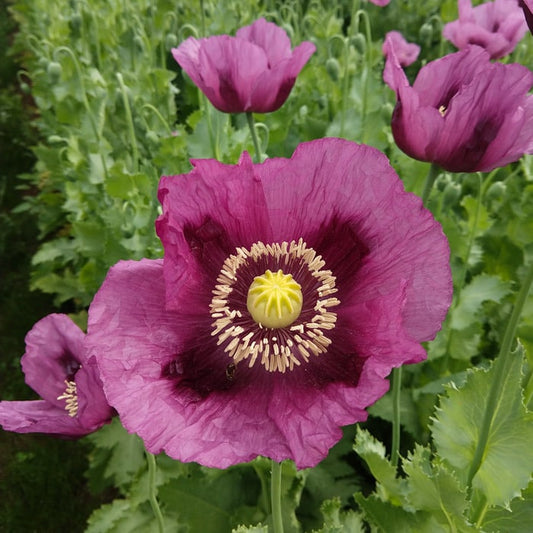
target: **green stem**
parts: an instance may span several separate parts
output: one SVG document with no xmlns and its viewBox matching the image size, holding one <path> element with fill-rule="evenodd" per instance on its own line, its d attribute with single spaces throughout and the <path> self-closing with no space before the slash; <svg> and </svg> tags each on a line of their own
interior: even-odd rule
<svg viewBox="0 0 533 533">
<path fill-rule="evenodd" d="M 130 107 L 129 100 L 126 87 L 123 80 L 121 73 L 117 73 L 116 76 L 119 83 L 120 87 L 122 93 L 123 103 L 130 132 L 130 136 L 132 148 L 133 164 L 133 171 L 136 172 L 138 171 L 138 165 L 139 159 L 137 143 L 135 134 L 135 130 Z"/>
<path fill-rule="evenodd" d="M 494 362 L 494 376 L 488 396 L 479 437 L 472 462 L 468 473 L 467 486 L 470 491 L 473 480 L 481 465 L 485 452 L 493 422 L 496 407 L 501 395 L 503 382 L 507 374 L 507 368 L 511 361 L 511 347 L 513 342 L 520 317 L 522 311 L 533 280 L 533 262 L 532 262 L 527 273 L 517 297 L 512 313 L 508 322 L 506 328 L 498 356 Z"/>
<path fill-rule="evenodd" d="M 261 163 L 261 151 L 260 149 L 254 122 L 253 113 L 251 112 L 246 112 L 246 116 L 252 139 L 254 146 L 256 163 Z"/>
<path fill-rule="evenodd" d="M 283 533 L 284 529 L 283 526 L 281 502 L 281 490 L 282 468 L 282 464 L 272 460 L 271 490 L 272 516 L 274 533 Z"/>
<path fill-rule="evenodd" d="M 400 398 L 402 379 L 402 367 L 393 368 L 392 377 L 392 390 L 393 412 L 392 440 L 391 453 L 391 462 L 394 467 L 398 466 L 400 442 L 400 430 L 401 426 L 400 413 Z"/>
<path fill-rule="evenodd" d="M 156 474 L 156 460 L 154 455 L 147 451 L 146 452 L 146 456 L 148 465 L 149 485 L 149 499 L 152 510 L 156 518 L 158 525 L 158 529 L 159 533 L 164 533 L 164 520 L 157 499 Z"/>
<path fill-rule="evenodd" d="M 80 86 L 80 91 L 83 103 L 96 140 L 100 146 L 101 141 L 101 137 L 93 114 L 89 103 L 86 90 L 81 67 L 75 54 L 68 46 L 59 46 L 54 53 L 54 59 L 59 53 L 63 52 L 70 56 L 74 64 L 74 65 Z M 106 179 L 108 178 L 108 173 L 105 158 L 101 152 L 100 156 Z"/>
<path fill-rule="evenodd" d="M 427 202 L 436 179 L 440 173 L 440 168 L 436 163 L 432 163 L 430 167 L 429 171 L 427 175 L 422 194 L 422 199 L 423 203 L 427 208 Z"/>
</svg>

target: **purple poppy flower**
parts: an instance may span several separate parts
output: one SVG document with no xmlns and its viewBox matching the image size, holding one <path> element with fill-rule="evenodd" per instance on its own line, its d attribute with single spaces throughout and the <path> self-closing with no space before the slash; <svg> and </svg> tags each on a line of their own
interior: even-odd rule
<svg viewBox="0 0 533 533">
<path fill-rule="evenodd" d="M 533 33 L 533 0 L 519 0 L 519 4 L 523 11 L 525 18 L 527 24 L 529 28 L 531 33 Z"/>
<path fill-rule="evenodd" d="M 390 2 L 390 0 L 368 0 L 372 3 L 378 6 L 383 7 L 389 4 Z"/>
<path fill-rule="evenodd" d="M 275 111 L 284 103 L 293 87 L 297 76 L 316 48 L 312 42 L 303 42 L 292 51 L 290 41 L 285 31 L 276 25 L 261 18 L 251 25 L 238 30 L 235 37 L 222 35 L 199 39 L 190 36 L 177 48 L 171 49 L 175 59 L 216 108 L 227 113 L 250 112 L 264 113 Z"/>
<path fill-rule="evenodd" d="M 489 171 L 515 161 L 526 153 L 533 153 L 533 96 L 527 94 L 533 83 L 533 73 L 520 64 L 491 63 L 489 55 L 483 48 L 472 45 L 463 50 L 428 63 L 420 70 L 414 83 L 411 87 L 395 53 L 393 42 L 388 38 L 385 44 L 388 50 L 383 80 L 396 92 L 397 102 L 392 118 L 392 131 L 397 145 L 406 153 L 413 158 L 438 164 L 444 169 L 455 172 Z"/>
<path fill-rule="evenodd" d="M 107 398 L 117 410 L 125 427 L 141 436 L 152 453 L 164 451 L 173 458 L 221 468 L 263 455 L 278 461 L 291 457 L 300 468 L 316 465 L 341 436 L 340 426 L 367 419 L 365 409 L 388 390 L 387 376 L 392 368 L 426 358 L 420 342 L 434 338 L 449 307 L 452 291 L 448 245 L 440 227 L 416 196 L 406 192 L 385 156 L 376 149 L 331 137 L 301 144 L 290 159 L 276 158 L 254 165 L 245 152 L 238 165 L 226 165 L 214 160 L 196 160 L 191 174 L 162 177 L 158 193 L 164 209 L 156 227 L 165 249 L 165 260 L 122 261 L 112 268 L 90 307 L 87 341 L 98 362 Z"/>
<path fill-rule="evenodd" d="M 418 57 L 421 47 L 414 43 L 408 43 L 400 32 L 396 31 L 391 31 L 386 34 L 386 38 L 382 48 L 383 55 L 387 56 L 390 46 L 385 44 L 386 40 L 389 39 L 395 52 L 401 66 L 408 66 L 415 62 Z"/>
<path fill-rule="evenodd" d="M 76 437 L 85 435 L 94 431 L 110 420 L 113 412 L 105 397 L 94 359 L 88 357 L 84 344 L 85 335 L 72 321 L 68 316 L 61 314 L 51 314 L 36 323 L 26 337 L 26 351 L 21 360 L 26 383 L 41 396 L 42 400 L 28 401 L 0 401 L 0 425 L 6 430 L 21 433 L 45 433 L 64 436 Z"/>
<path fill-rule="evenodd" d="M 458 0 L 459 18 L 455 21 L 446 24 L 443 29 L 443 36 L 450 41 L 459 49 L 463 49 L 470 44 L 478 45 L 487 50 L 492 59 L 504 57 L 513 51 L 516 45 L 523 37 L 528 30 L 517 0 L 497 0 L 472 7 L 471 0 Z"/>
</svg>

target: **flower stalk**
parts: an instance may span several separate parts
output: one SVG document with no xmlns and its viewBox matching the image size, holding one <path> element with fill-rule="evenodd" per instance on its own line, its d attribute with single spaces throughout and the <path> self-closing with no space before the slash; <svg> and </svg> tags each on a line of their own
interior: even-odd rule
<svg viewBox="0 0 533 533">
<path fill-rule="evenodd" d="M 252 112 L 247 112 L 246 115 L 247 121 L 250 131 L 252 139 L 254 145 L 255 155 L 255 159 L 256 163 L 261 163 L 261 152 L 259 144 L 256 130 L 255 123 Z"/>
<path fill-rule="evenodd" d="M 149 500 L 158 525 L 158 533 L 164 533 L 164 521 L 162 513 L 157 500 L 156 471 L 157 468 L 155 456 L 146 450 L 146 456 L 148 465 L 149 487 Z"/>
<path fill-rule="evenodd" d="M 281 490 L 282 468 L 282 464 L 272 460 L 271 490 L 272 517 L 274 533 L 283 533 L 282 507 L 281 506 Z"/>
<path fill-rule="evenodd" d="M 400 410 L 401 384 L 402 382 L 402 367 L 399 367 L 392 370 L 392 385 L 393 407 L 393 421 L 392 434 L 391 457 L 391 464 L 395 467 L 397 467 L 399 458 L 400 438 L 401 421 Z"/>
</svg>

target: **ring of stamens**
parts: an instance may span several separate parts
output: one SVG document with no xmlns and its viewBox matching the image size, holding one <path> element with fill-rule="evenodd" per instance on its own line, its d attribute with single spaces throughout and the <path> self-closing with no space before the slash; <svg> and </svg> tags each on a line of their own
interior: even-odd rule
<svg viewBox="0 0 533 533">
<path fill-rule="evenodd" d="M 311 357 L 325 353 L 332 342 L 326 333 L 335 328 L 337 316 L 331 309 L 341 302 L 332 295 L 337 292 L 335 278 L 330 270 L 324 269 L 325 261 L 312 248 L 308 248 L 302 238 L 297 241 L 267 244 L 260 241 L 253 244 L 249 249 L 239 248 L 225 260 L 217 280 L 210 306 L 213 330 L 211 335 L 217 337 L 217 345 L 222 346 L 234 365 L 246 360 L 250 369 L 258 360 L 269 372 L 292 370 L 303 362 L 308 362 Z M 303 288 L 303 308 L 298 318 L 285 327 L 269 328 L 255 321 L 248 311 L 246 305 L 248 288 L 255 276 L 263 274 L 268 269 L 275 271 L 279 269 L 293 277 Z"/>
<path fill-rule="evenodd" d="M 66 400 L 65 410 L 67 410 L 69 417 L 76 417 L 78 410 L 78 403 L 76 382 L 72 381 L 65 380 L 66 387 L 65 392 L 61 395 L 57 397 L 57 400 Z"/>
</svg>

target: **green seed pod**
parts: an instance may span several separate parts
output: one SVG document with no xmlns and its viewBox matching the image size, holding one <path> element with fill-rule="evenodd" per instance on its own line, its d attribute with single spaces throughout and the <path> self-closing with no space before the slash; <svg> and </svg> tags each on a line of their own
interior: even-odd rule
<svg viewBox="0 0 533 533">
<path fill-rule="evenodd" d="M 337 59 L 333 57 L 330 57 L 326 62 L 325 66 L 328 74 L 331 78 L 334 81 L 338 81 L 340 76 L 340 67 L 339 63 Z"/>
<path fill-rule="evenodd" d="M 80 31 L 82 24 L 82 16 L 78 13 L 74 13 L 70 19 L 69 23 L 72 34 L 77 37 L 80 35 Z"/>
<path fill-rule="evenodd" d="M 49 135 L 47 139 L 48 144 L 56 144 L 64 142 L 66 142 L 65 139 L 57 135 Z"/>
<path fill-rule="evenodd" d="M 52 61 L 48 63 L 47 69 L 47 73 L 50 83 L 54 84 L 58 82 L 60 80 L 62 72 L 62 67 L 60 63 L 53 61 Z"/>
<path fill-rule="evenodd" d="M 142 37 L 138 35 L 135 35 L 133 39 L 133 43 L 138 52 L 143 52 L 144 50 L 144 43 Z"/>
<path fill-rule="evenodd" d="M 360 55 L 364 55 L 366 53 L 366 49 L 367 45 L 365 36 L 361 33 L 357 34 L 351 38 L 351 43 Z"/>
</svg>

